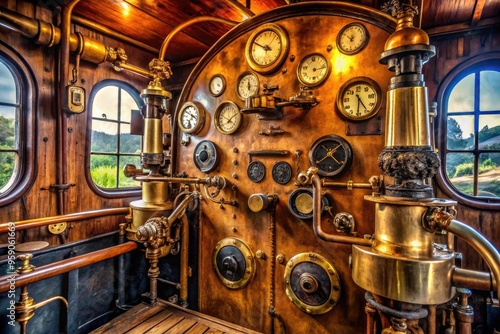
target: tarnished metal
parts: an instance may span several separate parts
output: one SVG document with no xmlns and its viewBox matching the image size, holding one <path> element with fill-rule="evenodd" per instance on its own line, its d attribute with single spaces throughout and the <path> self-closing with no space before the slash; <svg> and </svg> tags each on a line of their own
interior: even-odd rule
<svg viewBox="0 0 500 334">
<path fill-rule="evenodd" d="M 236 238 L 225 238 L 218 242 L 213 251 L 212 260 L 213 268 L 218 279 L 227 287 L 231 289 L 240 289 L 247 285 L 255 274 L 256 269 L 255 262 L 255 255 L 251 249 L 243 240 Z"/>
</svg>

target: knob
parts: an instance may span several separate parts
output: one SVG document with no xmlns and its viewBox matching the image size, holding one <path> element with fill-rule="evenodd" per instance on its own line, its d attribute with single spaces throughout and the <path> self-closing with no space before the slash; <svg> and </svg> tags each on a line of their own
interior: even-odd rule
<svg viewBox="0 0 500 334">
<path fill-rule="evenodd" d="M 277 203 L 278 199 L 276 195 L 265 195 L 260 193 L 258 194 L 253 194 L 249 197 L 248 202 L 249 209 L 256 213 L 267 209 L 272 204 L 273 204 Z"/>
</svg>

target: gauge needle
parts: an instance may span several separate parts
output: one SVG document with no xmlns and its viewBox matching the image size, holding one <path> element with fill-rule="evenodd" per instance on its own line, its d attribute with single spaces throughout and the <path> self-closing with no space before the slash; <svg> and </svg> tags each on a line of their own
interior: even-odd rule
<svg viewBox="0 0 500 334">
<path fill-rule="evenodd" d="M 330 149 L 329 149 L 322 145 L 322 146 L 326 151 L 327 154 L 321 159 L 316 161 L 316 163 L 320 163 L 321 162 L 327 158 L 329 157 L 333 159 L 336 163 L 340 165 L 344 163 L 343 161 L 341 162 L 338 161 L 333 155 L 341 145 L 340 143 L 337 147 Z"/>
<path fill-rule="evenodd" d="M 358 99 L 358 112 L 359 110 L 359 103 L 361 103 L 361 104 L 365 109 L 366 110 L 368 109 L 364 104 L 358 94 L 356 96 Z"/>
<path fill-rule="evenodd" d="M 272 49 L 267 45 L 262 45 L 256 42 L 253 43 L 260 47 L 264 49 L 266 51 L 268 51 Z"/>
</svg>

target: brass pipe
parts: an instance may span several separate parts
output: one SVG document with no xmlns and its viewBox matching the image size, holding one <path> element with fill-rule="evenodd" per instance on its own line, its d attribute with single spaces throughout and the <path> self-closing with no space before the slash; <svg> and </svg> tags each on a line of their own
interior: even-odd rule
<svg viewBox="0 0 500 334">
<path fill-rule="evenodd" d="M 119 66 L 120 69 L 128 70 L 144 77 L 150 79 L 154 79 L 155 77 L 155 75 L 151 73 L 147 70 L 137 66 L 131 64 L 125 63 L 120 63 Z"/>
<path fill-rule="evenodd" d="M 466 269 L 455 267 L 452 273 L 451 281 L 454 286 L 458 288 L 466 288 L 474 290 L 489 291 L 496 290 L 498 289 L 497 282 L 493 276 L 488 272 L 484 272 Z"/>
<path fill-rule="evenodd" d="M 321 239 L 330 242 L 368 246 L 372 246 L 372 240 L 357 237 L 341 235 L 328 234 L 323 231 L 321 225 L 321 194 L 322 190 L 320 177 L 317 174 L 317 168 L 312 167 L 307 171 L 311 176 L 313 195 L 313 225 L 314 233 Z"/>
<path fill-rule="evenodd" d="M 455 219 L 451 219 L 447 225 L 443 226 L 444 228 L 457 236 L 463 239 L 479 253 L 488 265 L 496 282 L 500 279 L 500 255 L 496 248 L 483 236 L 478 232 L 469 226 Z M 500 296 L 500 288 L 497 283 L 497 292 Z"/>
<path fill-rule="evenodd" d="M 136 40 L 105 27 L 82 17 L 74 15 L 71 20 L 76 23 L 87 27 L 93 30 L 118 40 L 123 41 L 154 54 L 159 54 L 159 49 L 148 45 Z"/>
<path fill-rule="evenodd" d="M 21 288 L 30 284 L 59 275 L 80 268 L 115 257 L 122 254 L 135 250 L 138 246 L 137 242 L 130 241 L 119 245 L 106 248 L 96 251 L 52 263 L 47 265 L 41 266 L 30 272 L 22 274 L 16 273 L 0 277 L 0 294 L 10 290 L 10 279 L 15 281 L 16 288 Z"/>
<path fill-rule="evenodd" d="M 16 221 L 5 223 L 0 223 L 0 233 L 5 233 L 9 231 L 9 228 L 15 228 L 15 230 L 22 230 L 55 224 L 65 222 L 73 222 L 88 219 L 107 216 L 114 215 L 119 215 L 128 214 L 131 208 L 127 207 L 124 207 L 122 208 L 103 209 L 69 214 L 24 220 L 20 221 Z"/>
<path fill-rule="evenodd" d="M 428 315 L 427 319 L 428 323 L 428 333 L 426 334 L 436 334 L 436 310 L 437 306 L 435 305 L 429 305 L 428 308 Z"/>
<path fill-rule="evenodd" d="M 220 18 L 207 16 L 201 16 L 186 21 L 179 25 L 174 28 L 167 36 L 163 42 L 160 49 L 159 56 L 159 60 L 163 61 L 166 55 L 166 51 L 171 40 L 176 34 L 185 28 L 191 25 L 201 22 L 208 21 L 212 21 L 221 23 L 226 24 L 232 26 L 239 24 L 240 23 Z"/>
<path fill-rule="evenodd" d="M 184 307 L 188 307 L 188 301 L 187 303 L 188 295 L 188 287 L 189 265 L 189 222 L 185 213 L 181 218 L 181 235 L 182 233 L 181 240 L 180 269 L 180 305 Z"/>
<path fill-rule="evenodd" d="M 330 181 L 324 180 L 322 182 L 323 187 L 332 187 L 345 188 L 349 190 L 351 190 L 354 188 L 359 188 L 372 189 L 372 185 L 369 183 L 356 183 L 351 180 L 350 180 L 346 182 Z"/>
</svg>

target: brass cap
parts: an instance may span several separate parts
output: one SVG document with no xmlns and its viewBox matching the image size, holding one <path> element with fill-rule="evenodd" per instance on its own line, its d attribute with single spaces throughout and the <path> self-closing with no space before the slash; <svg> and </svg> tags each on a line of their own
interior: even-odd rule
<svg viewBox="0 0 500 334">
<path fill-rule="evenodd" d="M 421 29 L 417 28 L 413 26 L 413 16 L 405 16 L 398 19 L 396 30 L 387 40 L 385 44 L 384 51 L 392 50 L 398 47 L 410 45 L 417 45 L 422 44 L 429 45 L 430 42 L 427 33 Z"/>
</svg>

